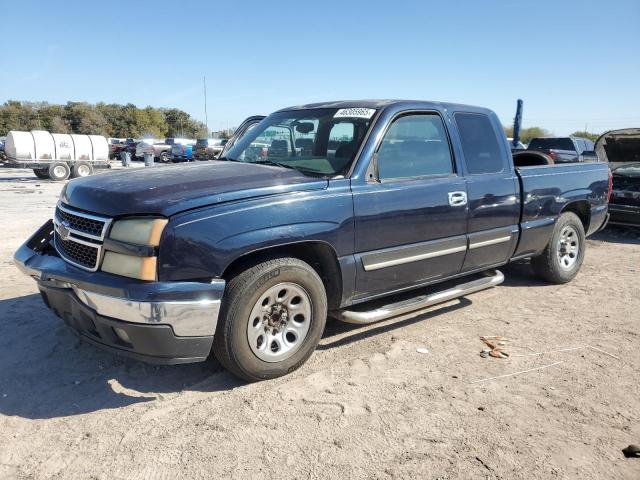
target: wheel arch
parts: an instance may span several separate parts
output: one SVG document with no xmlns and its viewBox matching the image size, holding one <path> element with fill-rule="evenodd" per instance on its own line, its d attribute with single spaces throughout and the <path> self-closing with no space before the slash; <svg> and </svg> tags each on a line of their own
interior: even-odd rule
<svg viewBox="0 0 640 480">
<path fill-rule="evenodd" d="M 585 233 L 589 231 L 589 228 L 591 220 L 591 211 L 589 202 L 586 200 L 577 200 L 569 203 L 562 208 L 560 214 L 567 212 L 571 212 L 577 215 L 580 219 L 583 225 Z"/>
<path fill-rule="evenodd" d="M 292 257 L 306 262 L 318 273 L 325 287 L 329 309 L 334 309 L 339 307 L 342 297 L 343 285 L 342 274 L 336 251 L 331 245 L 323 241 L 301 241 L 274 246 L 271 246 L 245 253 L 230 263 L 224 270 L 221 276 L 228 282 L 239 273 L 259 263 L 276 258 Z"/>
</svg>

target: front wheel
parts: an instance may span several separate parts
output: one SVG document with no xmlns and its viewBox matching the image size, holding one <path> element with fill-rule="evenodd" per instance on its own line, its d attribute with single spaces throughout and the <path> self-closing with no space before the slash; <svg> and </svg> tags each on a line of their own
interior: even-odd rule
<svg viewBox="0 0 640 480">
<path fill-rule="evenodd" d="M 327 314 L 327 302 L 325 289 L 321 279 L 313 268 L 303 261 L 293 258 L 279 258 L 261 263 L 244 271 L 231 280 L 227 286 L 214 339 L 213 351 L 218 360 L 233 374 L 248 381 L 257 381 L 282 376 L 300 367 L 314 351 L 323 333 Z"/>
<path fill-rule="evenodd" d="M 162 152 L 159 158 L 160 162 L 164 163 L 168 163 L 170 160 L 169 156 L 167 152 Z"/>
<path fill-rule="evenodd" d="M 540 277 L 552 283 L 560 284 L 569 282 L 576 276 L 583 262 L 586 247 L 584 227 L 579 217 L 571 212 L 564 212 L 558 219 L 554 228 L 550 241 L 542 254 L 532 259 L 532 264 L 535 271 Z"/>
</svg>

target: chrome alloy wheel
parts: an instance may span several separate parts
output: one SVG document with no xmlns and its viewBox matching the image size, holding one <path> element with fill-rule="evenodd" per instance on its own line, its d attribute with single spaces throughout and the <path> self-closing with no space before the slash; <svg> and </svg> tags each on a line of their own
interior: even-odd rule
<svg viewBox="0 0 640 480">
<path fill-rule="evenodd" d="M 260 359 L 266 362 L 280 362 L 292 356 L 302 345 L 309 331 L 313 308 L 310 296 L 302 286 L 293 283 L 285 282 L 271 287 L 263 293 L 255 304 L 248 319 L 247 332 L 248 343 L 253 353 Z"/>
<path fill-rule="evenodd" d="M 571 225 L 567 225 L 562 230 L 558 242 L 558 258 L 561 268 L 565 270 L 569 270 L 573 267 L 577 260 L 579 255 L 579 236 L 576 230 Z"/>
</svg>

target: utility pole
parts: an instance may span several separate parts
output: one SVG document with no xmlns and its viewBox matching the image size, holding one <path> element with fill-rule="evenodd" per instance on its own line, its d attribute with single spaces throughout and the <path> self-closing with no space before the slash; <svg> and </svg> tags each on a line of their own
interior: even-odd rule
<svg viewBox="0 0 640 480">
<path fill-rule="evenodd" d="M 210 133 L 208 127 L 208 122 L 207 105 L 207 101 L 206 80 L 206 76 L 203 76 L 203 80 L 204 98 L 204 102 L 205 122 L 207 135 L 207 139 L 210 135 Z"/>
</svg>

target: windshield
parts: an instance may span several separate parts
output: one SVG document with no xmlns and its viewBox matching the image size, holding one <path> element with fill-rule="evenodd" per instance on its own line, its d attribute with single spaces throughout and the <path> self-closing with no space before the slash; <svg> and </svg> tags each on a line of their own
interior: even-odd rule
<svg viewBox="0 0 640 480">
<path fill-rule="evenodd" d="M 226 159 L 250 163 L 258 163 L 273 164 L 296 169 L 306 174 L 328 176 L 342 175 L 347 171 L 359 149 L 375 113 L 375 109 L 351 108 L 345 109 L 326 108 L 279 112 L 271 115 L 249 131 L 224 155 Z"/>
</svg>

